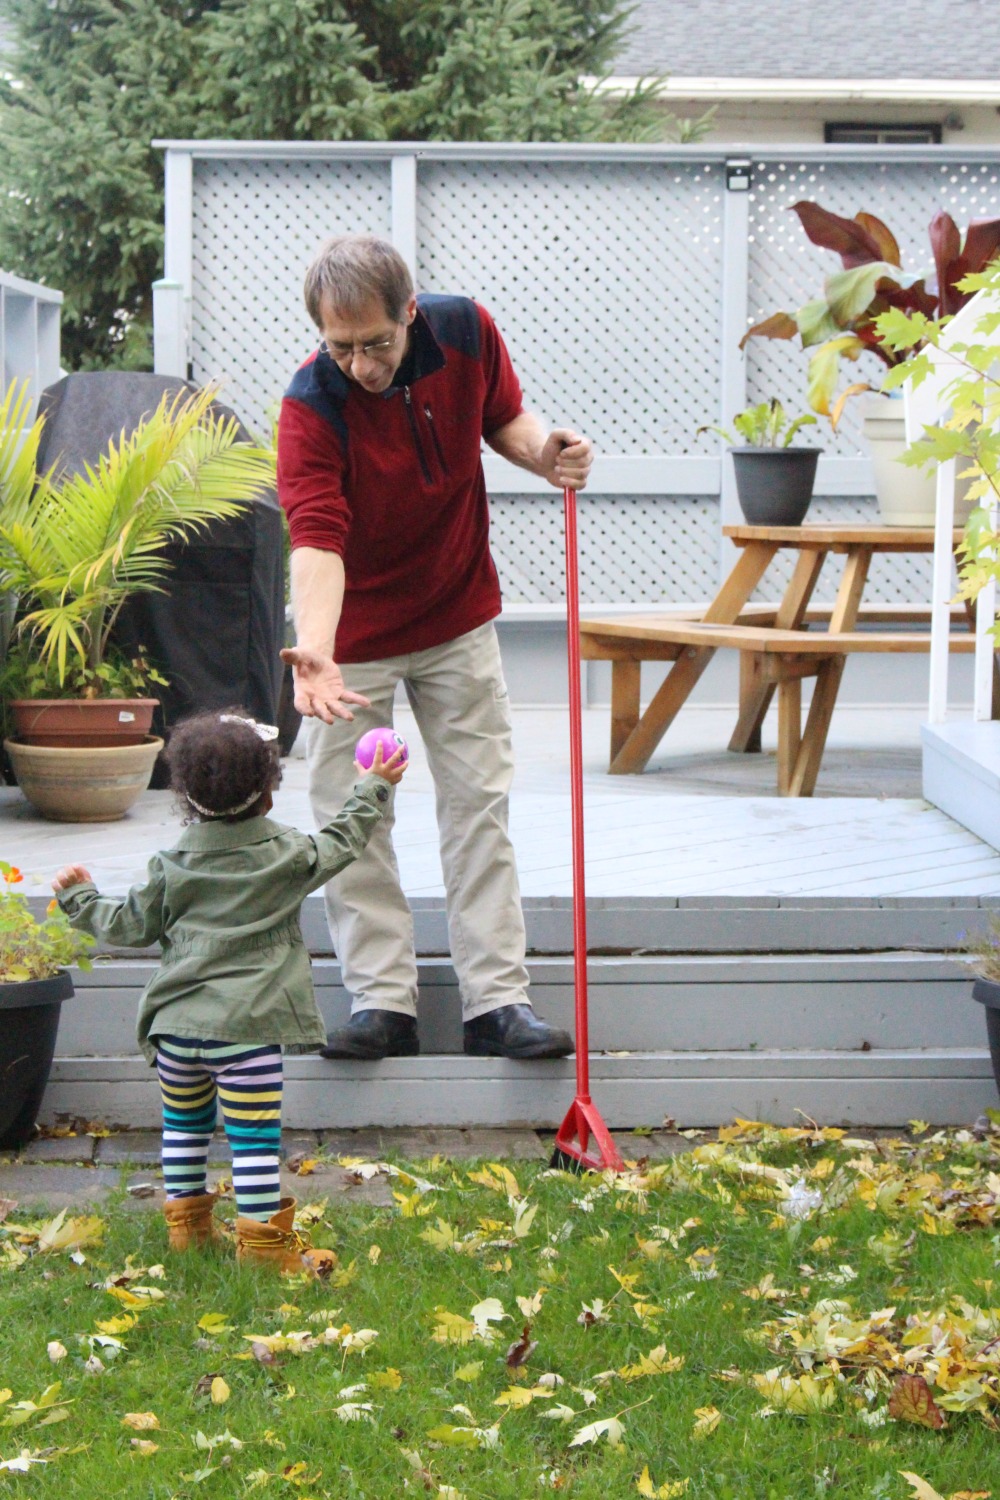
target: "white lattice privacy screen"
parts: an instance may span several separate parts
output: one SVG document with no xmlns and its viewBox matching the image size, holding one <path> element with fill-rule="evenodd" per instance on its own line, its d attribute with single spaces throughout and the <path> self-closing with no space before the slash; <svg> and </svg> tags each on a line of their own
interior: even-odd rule
<svg viewBox="0 0 1000 1500">
<path fill-rule="evenodd" d="M 849 217 L 862 208 L 885 219 L 898 235 L 907 268 L 930 267 L 927 223 L 940 206 L 959 221 L 1000 213 L 1000 154 L 981 148 L 975 160 L 946 147 L 922 158 L 913 148 L 796 148 L 792 155 L 770 147 L 754 160 L 750 193 L 727 189 L 726 152 L 702 148 L 305 145 L 167 142 L 167 277 L 178 283 L 178 347 L 196 380 L 221 379 L 227 399 L 250 427 L 264 429 L 296 364 L 316 345 L 302 301 L 303 270 L 324 236 L 353 229 L 392 237 L 413 267 L 419 289 L 473 294 L 491 309 L 504 333 L 531 407 L 552 423 L 575 425 L 592 435 L 599 452 L 593 490 L 580 505 L 581 589 L 584 602 L 690 602 L 711 596 L 719 580 L 719 512 L 734 520 L 731 483 L 715 437 L 695 435 L 699 424 L 730 419 L 740 405 L 775 394 L 796 411 L 804 408 L 806 357 L 796 344 L 752 341 L 745 356 L 736 348 L 740 330 L 779 308 L 795 309 L 839 263 L 809 243 L 789 206 L 807 197 Z M 563 598 L 560 498 L 496 459 L 488 464 L 495 554 L 508 600 L 542 604 Z M 809 437 L 823 446 L 814 518 L 875 519 L 869 469 L 851 413 L 836 436 L 825 428 Z M 879 558 L 867 597 L 907 601 L 929 598 L 930 558 Z M 820 589 L 829 598 L 837 578 L 833 572 Z M 878 379 L 874 358 L 863 374 Z"/>
</svg>

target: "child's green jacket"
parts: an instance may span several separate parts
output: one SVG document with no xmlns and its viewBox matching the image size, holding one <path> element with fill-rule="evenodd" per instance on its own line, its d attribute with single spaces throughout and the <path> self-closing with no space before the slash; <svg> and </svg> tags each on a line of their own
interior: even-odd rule
<svg viewBox="0 0 1000 1500">
<path fill-rule="evenodd" d="M 324 1044 L 327 1037 L 312 986 L 310 960 L 301 935 L 298 910 L 304 897 L 358 857 L 390 804 L 393 788 L 382 778 L 369 775 L 359 782 L 339 815 L 313 836 L 260 816 L 238 822 L 206 821 L 188 826 L 174 849 L 155 854 L 149 862 L 147 882 L 123 898 L 101 897 L 91 882 L 58 893 L 58 901 L 74 927 L 83 928 L 108 946 L 143 947 L 160 942 L 162 963 L 141 997 L 137 1023 L 138 1040 L 149 1063 L 155 1062 L 157 1035 L 258 1044 L 281 1044 L 288 1052 L 311 1052 Z"/>
</svg>

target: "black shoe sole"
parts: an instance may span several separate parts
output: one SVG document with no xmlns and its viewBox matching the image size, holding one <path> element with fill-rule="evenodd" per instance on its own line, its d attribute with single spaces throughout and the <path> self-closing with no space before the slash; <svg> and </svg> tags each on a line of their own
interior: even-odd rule
<svg viewBox="0 0 1000 1500">
<path fill-rule="evenodd" d="M 469 1056 L 500 1057 L 515 1060 L 537 1060 L 558 1059 L 571 1054 L 574 1049 L 571 1041 L 568 1045 L 559 1042 L 530 1044 L 520 1049 L 505 1048 L 500 1043 L 477 1039 L 472 1040 L 464 1039 L 464 1053 Z"/>
<path fill-rule="evenodd" d="M 395 1044 L 387 1049 L 335 1049 L 327 1048 L 321 1049 L 319 1055 L 328 1060 L 375 1061 L 390 1057 L 406 1057 L 419 1055 L 420 1048 L 418 1039 Z"/>
</svg>

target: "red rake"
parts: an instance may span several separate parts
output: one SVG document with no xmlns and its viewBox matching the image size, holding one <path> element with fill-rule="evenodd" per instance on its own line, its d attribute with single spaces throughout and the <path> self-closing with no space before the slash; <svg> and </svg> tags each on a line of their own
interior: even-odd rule
<svg viewBox="0 0 1000 1500">
<path fill-rule="evenodd" d="M 624 1164 L 599 1110 L 590 1098 L 585 877 L 579 627 L 579 603 L 575 491 L 568 487 L 564 490 L 569 698 L 573 884 L 573 937 L 575 1000 L 576 1096 L 556 1136 L 551 1166 L 577 1171 L 623 1170 Z"/>
</svg>

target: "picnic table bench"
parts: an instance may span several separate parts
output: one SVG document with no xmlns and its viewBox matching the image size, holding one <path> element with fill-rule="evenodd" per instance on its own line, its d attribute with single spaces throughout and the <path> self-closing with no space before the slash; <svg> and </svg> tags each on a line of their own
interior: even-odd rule
<svg viewBox="0 0 1000 1500">
<path fill-rule="evenodd" d="M 807 796 L 813 793 L 847 656 L 856 653 L 930 652 L 930 633 L 906 628 L 930 620 L 930 606 L 863 605 L 861 598 L 874 552 L 932 552 L 933 528 L 733 526 L 723 530 L 741 549 L 737 562 L 715 598 L 703 611 L 683 609 L 580 620 L 581 657 L 612 662 L 611 753 L 609 770 L 614 774 L 641 773 L 717 649 L 730 648 L 740 652 L 740 709 L 729 750 L 748 752 L 760 749 L 762 724 L 775 691 L 778 695 L 777 789 L 780 795 Z M 800 552 L 790 582 L 778 604 L 748 602 L 772 560 L 783 546 Z M 811 597 L 825 558 L 831 551 L 847 554 L 836 601 L 828 606 L 812 606 Z M 641 662 L 659 660 L 674 663 L 644 714 L 640 713 Z M 952 651 L 975 652 L 972 614 L 953 610 L 953 617 L 969 627 L 951 638 Z M 801 685 L 805 677 L 817 678 L 806 726 L 802 728 Z"/>
</svg>

